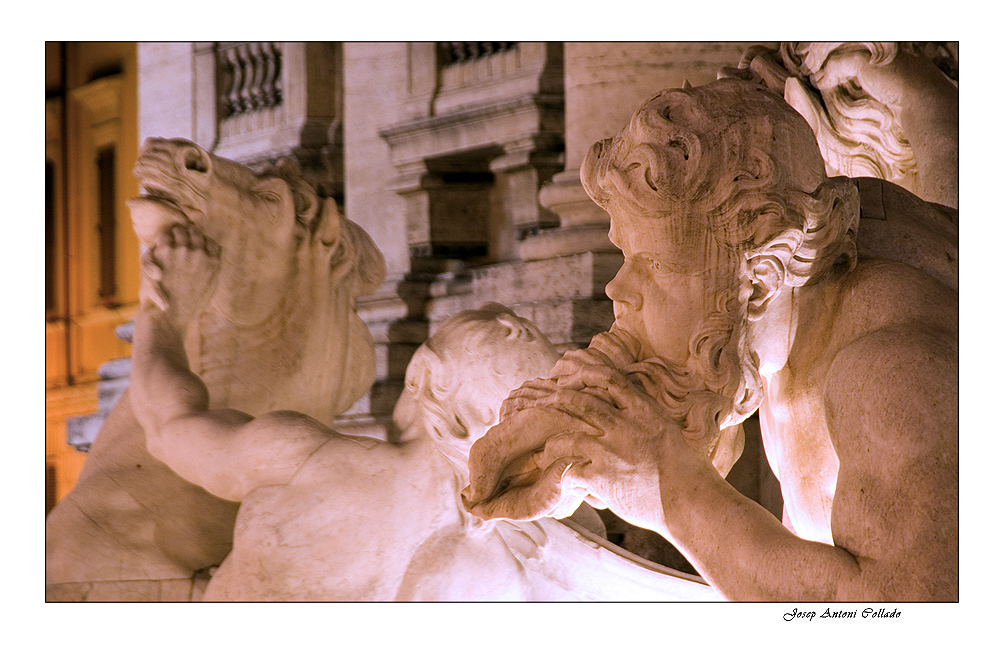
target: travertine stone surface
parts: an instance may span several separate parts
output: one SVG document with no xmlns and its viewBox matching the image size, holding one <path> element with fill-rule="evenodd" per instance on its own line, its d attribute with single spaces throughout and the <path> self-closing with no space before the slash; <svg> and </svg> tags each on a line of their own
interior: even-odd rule
<svg viewBox="0 0 1000 650">
<path fill-rule="evenodd" d="M 939 43 L 905 43 L 875 42 L 859 43 L 789 42 L 774 50 L 759 45 L 747 49 L 737 67 L 722 70 L 719 75 L 758 80 L 779 92 L 807 120 L 816 135 L 829 175 L 881 178 L 900 185 L 926 201 L 958 208 L 958 55 Z"/>
<path fill-rule="evenodd" d="M 681 550 L 702 576 L 728 598 L 743 600 L 957 600 L 957 290 L 939 265 L 953 243 L 946 213 L 924 210 L 920 199 L 880 185 L 896 232 L 890 238 L 865 225 L 865 184 L 843 177 L 829 178 L 809 124 L 775 93 L 751 81 L 725 79 L 701 87 L 665 91 L 643 104 L 621 134 L 593 145 L 581 170 L 587 192 L 612 215 L 611 240 L 624 251 L 625 263 L 606 291 L 615 303 L 616 323 L 610 334 L 624 343 L 569 353 L 548 379 L 532 382 L 509 396 L 501 422 L 474 446 L 470 457 L 471 485 L 462 493 L 473 514 L 527 519 L 561 513 L 580 500 L 607 506 L 631 523 L 659 532 Z M 722 480 L 742 438 L 725 433 L 758 409 L 768 461 L 781 482 L 785 525 Z M 910 237 L 931 259 L 892 260 L 892 245 Z M 659 370 L 635 375 L 622 348 Z M 518 422 L 531 409 L 546 416 Z"/>
<path fill-rule="evenodd" d="M 174 231 L 174 226 L 196 224 L 225 252 L 212 302 L 192 317 L 185 341 L 187 355 L 208 386 L 211 405 L 256 413 L 272 410 L 279 402 L 327 422 L 350 406 L 372 384 L 374 363 L 371 338 L 353 308 L 357 297 L 379 286 L 385 269 L 381 255 L 361 228 L 341 217 L 332 201 L 321 201 L 292 166 L 284 165 L 264 175 L 210 154 L 189 141 L 148 139 L 135 168 L 145 194 L 131 203 L 135 228 L 145 248 Z M 217 497 L 183 479 L 148 453 L 144 435 L 127 392 L 114 408 L 94 444 L 77 486 L 49 515 L 46 526 L 46 581 L 51 599 L 81 595 L 89 599 L 126 600 L 138 598 L 130 581 L 190 580 L 196 572 L 219 564 L 229 552 L 237 503 Z M 143 290 L 146 300 L 170 298 L 153 292 L 160 269 L 146 261 Z M 102 583 L 86 591 L 60 588 L 63 583 Z M 178 595 L 179 590 L 143 590 L 151 598 Z"/>
</svg>

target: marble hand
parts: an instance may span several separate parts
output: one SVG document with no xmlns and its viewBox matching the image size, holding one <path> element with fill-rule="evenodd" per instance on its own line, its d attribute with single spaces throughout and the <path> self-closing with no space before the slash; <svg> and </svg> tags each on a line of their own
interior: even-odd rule
<svg viewBox="0 0 1000 650">
<path fill-rule="evenodd" d="M 155 304 L 180 328 L 185 327 L 206 304 L 215 290 L 220 260 L 220 249 L 217 243 L 205 236 L 192 224 L 177 224 L 160 234 L 142 259 L 142 298 Z"/>
<path fill-rule="evenodd" d="M 500 420 L 503 420 L 517 412 L 531 407 L 537 399 L 551 395 L 558 389 L 555 379 L 537 378 L 528 381 L 510 393 L 501 405 Z"/>
<path fill-rule="evenodd" d="M 571 350 L 565 353 L 555 365 L 551 371 L 550 376 L 555 377 L 563 377 L 571 375 L 579 371 L 580 368 L 590 365 L 596 365 L 615 366 L 614 362 L 602 350 L 591 347 L 575 350 Z"/>
<path fill-rule="evenodd" d="M 685 470 L 710 463 L 687 444 L 679 424 L 648 394 L 618 370 L 604 365 L 583 365 L 573 374 L 559 379 L 560 390 L 538 401 L 537 405 L 559 410 L 587 424 L 590 431 L 564 433 L 550 438 L 534 462 L 544 467 L 568 458 L 575 459 L 563 478 L 565 490 L 586 491 L 588 502 L 597 507 L 607 507 L 633 524 L 652 530 L 664 531 L 664 510 L 671 496 L 660 491 L 676 481 L 683 481 Z"/>
<path fill-rule="evenodd" d="M 811 81 L 821 90 L 826 91 L 838 86 L 859 86 L 866 94 L 885 105 L 900 108 L 921 91 L 925 92 L 932 85 L 941 83 L 945 76 L 928 59 L 906 52 L 900 52 L 890 61 L 882 63 L 871 63 L 871 53 L 863 49 L 834 52 L 821 68 L 811 75 Z"/>
</svg>

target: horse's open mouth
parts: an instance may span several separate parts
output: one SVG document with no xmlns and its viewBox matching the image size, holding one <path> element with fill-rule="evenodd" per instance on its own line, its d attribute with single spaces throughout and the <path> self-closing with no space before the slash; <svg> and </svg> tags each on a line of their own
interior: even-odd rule
<svg viewBox="0 0 1000 650">
<path fill-rule="evenodd" d="M 179 201 L 175 194 L 166 188 L 151 182 L 144 182 L 140 184 L 141 194 L 141 198 L 153 199 L 160 202 L 169 203 L 179 208 Z"/>
<path fill-rule="evenodd" d="M 168 188 L 153 181 L 140 179 L 141 195 L 130 199 L 127 203 L 132 214 L 132 219 L 135 230 L 142 246 L 150 247 L 158 235 L 168 229 L 172 224 L 187 223 L 190 219 L 182 205 L 180 197 Z"/>
</svg>

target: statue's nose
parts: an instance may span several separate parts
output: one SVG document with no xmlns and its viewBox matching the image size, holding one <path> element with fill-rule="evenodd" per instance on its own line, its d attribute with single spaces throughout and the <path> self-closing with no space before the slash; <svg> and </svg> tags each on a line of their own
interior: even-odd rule
<svg viewBox="0 0 1000 650">
<path fill-rule="evenodd" d="M 606 286 L 606 294 L 613 302 L 626 304 L 636 311 L 640 310 L 642 306 L 642 295 L 638 288 L 634 276 L 634 271 L 630 268 L 631 262 L 626 260 L 625 264 L 621 267 L 616 275 Z"/>
<path fill-rule="evenodd" d="M 156 137 L 150 137 L 145 140 L 139 152 L 139 159 L 159 160 L 165 163 L 168 160 L 172 160 L 178 170 L 183 169 L 200 174 L 208 173 L 211 166 L 210 156 L 205 150 L 193 142 L 183 139 L 168 139 Z"/>
</svg>

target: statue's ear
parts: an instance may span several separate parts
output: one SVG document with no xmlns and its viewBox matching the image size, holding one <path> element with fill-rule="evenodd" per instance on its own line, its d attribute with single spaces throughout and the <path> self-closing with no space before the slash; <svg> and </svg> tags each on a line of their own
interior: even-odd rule
<svg viewBox="0 0 1000 650">
<path fill-rule="evenodd" d="M 280 158 L 276 163 L 277 174 L 289 187 L 293 197 L 296 216 L 299 222 L 311 230 L 315 229 L 315 221 L 320 217 L 321 201 L 315 190 L 305 179 L 298 164 L 289 158 Z"/>
<path fill-rule="evenodd" d="M 325 198 L 322 207 L 317 217 L 316 229 L 314 236 L 325 246 L 331 247 L 337 244 L 341 237 L 342 233 L 342 219 L 335 201 L 330 198 Z"/>
<path fill-rule="evenodd" d="M 760 254 L 748 260 L 750 291 L 748 306 L 748 317 L 752 322 L 759 319 L 770 302 L 785 285 L 786 267 L 780 256 L 772 254 Z"/>
<path fill-rule="evenodd" d="M 747 255 L 744 291 L 748 291 L 748 319 L 755 322 L 763 315 L 763 311 L 785 286 L 789 279 L 789 266 L 793 261 L 793 257 L 802 245 L 804 234 L 799 230 L 791 228 L 770 240 Z"/>
</svg>

